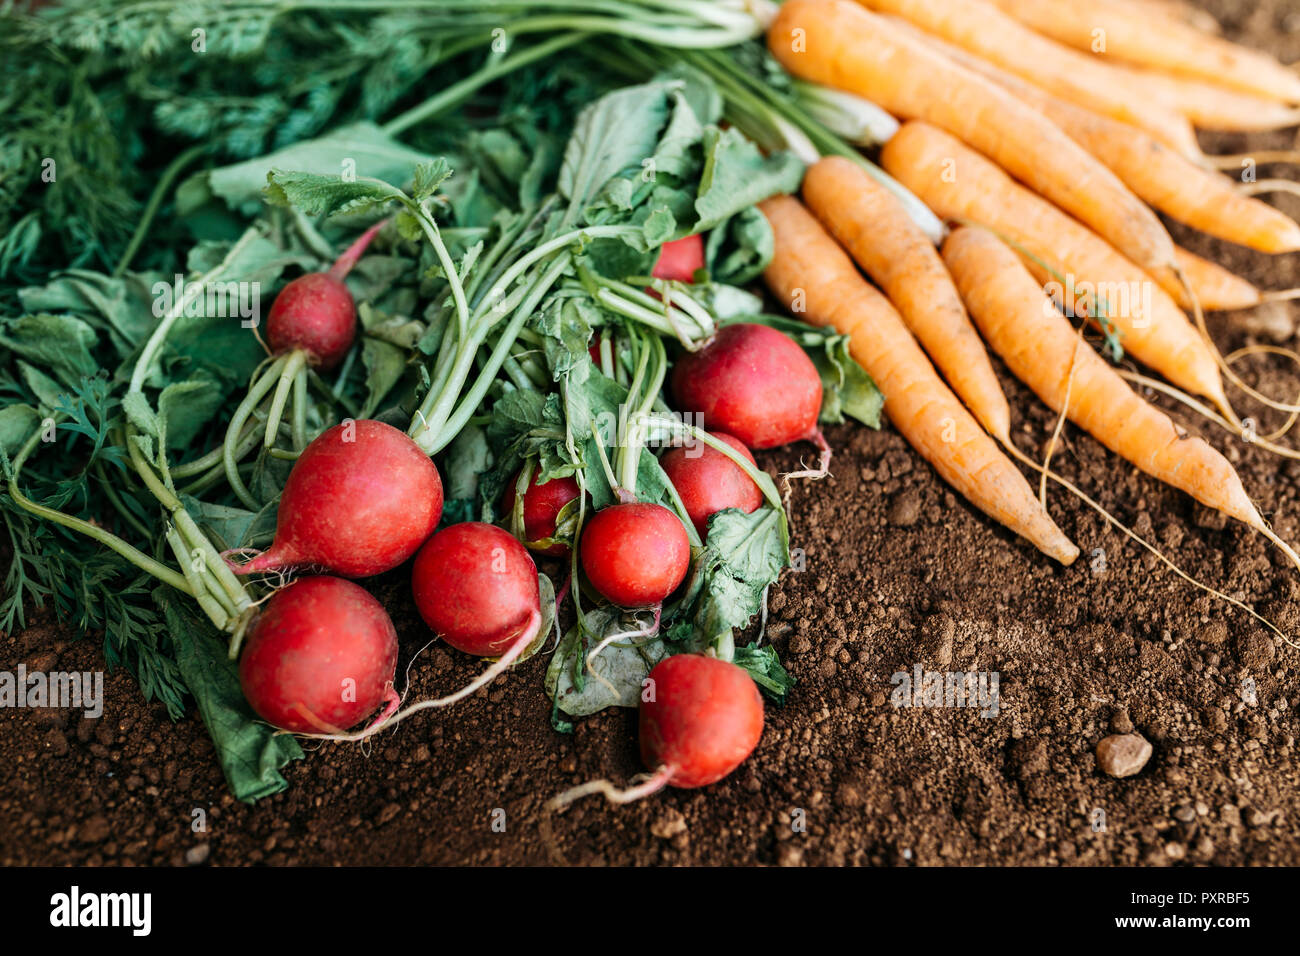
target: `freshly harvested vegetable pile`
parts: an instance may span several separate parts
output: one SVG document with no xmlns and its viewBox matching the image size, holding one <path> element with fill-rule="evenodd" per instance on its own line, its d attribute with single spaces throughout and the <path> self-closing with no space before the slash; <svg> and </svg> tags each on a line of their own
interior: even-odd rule
<svg viewBox="0 0 1300 956">
<path fill-rule="evenodd" d="M 970 502 L 1063 565 L 1080 552 L 1047 509 L 1049 478 L 1099 508 L 1050 467 L 1054 441 L 1036 457 L 1020 449 L 985 343 L 1048 405 L 1139 467 L 1265 535 L 1294 562 L 1223 454 L 1180 429 L 1129 384 L 1162 389 L 1239 438 L 1294 458 L 1281 441 L 1300 408 L 1250 388 L 1208 337 L 1202 310 L 1279 299 L 1174 246 L 1156 212 L 1271 254 L 1300 250 L 1300 226 L 1223 176 L 1197 146 L 1193 128 L 1261 129 L 1297 123 L 1300 83 L 1287 70 L 1209 35 L 1163 0 L 1004 3 L 998 0 L 863 0 L 562 2 L 368 4 L 364 14 L 308 3 L 288 18 L 270 3 L 198 4 L 225 29 L 210 56 L 153 80 L 189 24 L 148 4 L 92 1 L 6 17 L 5 68 L 14 101 L 44 104 L 9 119 L 0 149 L 21 169 L 44 136 L 66 169 L 42 189 L 0 195 L 0 448 L 8 491 L 0 501 L 12 553 L 0 628 L 22 626 L 27 608 L 49 602 L 84 629 L 103 629 L 106 654 L 179 717 L 191 697 L 209 727 L 233 792 L 248 801 L 281 789 L 300 736 L 355 743 L 467 696 L 545 648 L 554 729 L 610 706 L 638 707 L 646 778 L 623 790 L 599 780 L 556 796 L 554 808 L 593 792 L 621 801 L 722 780 L 760 743 L 764 695 L 780 702 L 793 685 L 756 621 L 791 554 L 785 499 L 835 467 L 821 425 L 850 417 L 879 428 L 879 411 Z M 422 620 L 457 652 L 489 659 L 477 679 L 434 699 L 405 699 L 397 686 L 398 637 L 383 607 L 356 581 L 406 566 Z M 158 136 L 198 138 L 159 170 L 103 153 L 112 124 L 131 151 Z M 774 482 L 750 452 L 801 442 L 817 450 L 817 461 Z M 1237 409 L 1238 393 L 1288 421 L 1264 436 Z M 48 127 L 88 114 L 80 146 Z M 61 184 L 102 169 L 99 196 Z M 1112 53 L 1092 48 L 1087 22 L 1113 32 Z M 1114 366 L 1127 353 L 1171 384 Z M 1146 23 L 1158 14 L 1178 41 L 1159 42 Z M 767 314 L 758 279 L 793 318 Z M 314 57 L 322 80 L 288 83 Z M 81 62 L 80 86 L 65 79 L 64 56 Z"/>
<path fill-rule="evenodd" d="M 437 112 L 462 141 L 430 153 L 370 124 L 351 124 L 247 162 L 199 171 L 180 184 L 170 211 L 200 235 L 182 276 L 71 270 L 16 292 L 23 314 L 4 323 L 6 519 L 15 547 L 7 625 L 21 624 L 25 603 L 63 596 L 100 608 L 110 647 L 179 715 L 188 694 L 200 705 L 235 794 L 252 800 L 285 786 L 278 768 L 301 753 L 292 735 L 360 741 L 431 707 L 450 706 L 549 644 L 546 682 L 557 730 L 607 706 L 638 706 L 653 667 L 675 655 L 704 657 L 779 701 L 792 684 L 763 635 L 738 648 L 732 635 L 755 618 L 790 554 L 782 495 L 736 432 L 757 448 L 822 437 L 817 423 L 851 415 L 877 426 L 881 397 L 839 336 L 763 314 L 762 301 L 746 289 L 771 256 L 772 235 L 754 202 L 798 188 L 804 165 L 787 151 L 764 152 L 737 129 L 722 127 L 724 98 L 704 74 L 661 75 L 635 85 L 592 71 L 589 101 L 558 118 L 538 110 L 547 70 L 484 88 L 464 111 Z M 384 609 L 355 581 L 408 564 L 415 605 L 433 633 L 460 652 L 490 659 L 479 678 L 434 700 L 401 698 L 396 635 Z M 493 79 L 478 55 L 455 61 L 466 89 Z M 66 573 L 83 566 L 103 592 L 81 597 Z M 755 342 L 776 365 L 744 375 Z M 776 387 L 787 368 L 801 376 L 799 389 Z M 114 626 L 117 609 L 138 625 L 134 633 Z M 487 103 L 508 120 L 477 121 Z M 689 709 L 692 682 L 674 692 Z M 757 742 L 751 731 L 733 765 Z"/>
</svg>

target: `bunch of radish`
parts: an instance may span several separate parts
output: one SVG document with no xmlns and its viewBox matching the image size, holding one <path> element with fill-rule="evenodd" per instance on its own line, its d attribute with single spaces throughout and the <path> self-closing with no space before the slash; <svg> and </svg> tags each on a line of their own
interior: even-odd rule
<svg viewBox="0 0 1300 956">
<path fill-rule="evenodd" d="M 651 775 L 634 787 L 622 791 L 603 780 L 582 785 L 557 796 L 547 807 L 556 810 L 583 796 L 598 792 L 619 803 L 641 798 L 667 786 L 686 788 L 707 786 L 730 774 L 755 749 L 763 729 L 763 704 L 755 682 L 743 668 L 718 658 L 699 654 L 680 654 L 663 659 L 646 677 L 640 703 L 639 730 L 642 758 Z M 597 512 L 583 529 L 578 549 L 587 581 L 606 599 L 627 610 L 654 609 L 656 623 L 660 606 L 684 581 L 691 559 L 690 543 L 681 517 L 660 504 L 629 502 L 611 505 Z M 706 536 L 709 517 L 731 507 L 750 514 L 761 505 L 764 497 L 754 480 L 726 454 L 706 444 L 671 449 L 661 461 L 701 539 Z M 731 435 L 716 432 L 711 437 L 734 449 L 752 465 L 753 459 L 745 445 Z"/>
<path fill-rule="evenodd" d="M 400 711 L 392 683 L 396 658 L 395 632 L 381 606 L 360 587 L 337 577 L 307 577 L 274 594 L 253 627 L 240 669 L 246 696 L 258 715 L 284 730 L 334 739 L 363 739 L 421 709 L 450 704 L 483 686 L 504 670 L 535 640 L 542 620 L 537 573 L 529 553 L 512 535 L 492 525 L 470 522 L 451 525 L 433 535 L 442 511 L 442 489 L 436 467 L 405 434 L 376 420 L 335 425 L 312 442 L 297 461 L 282 496 L 275 539 L 270 548 L 234 570 L 244 573 L 300 568 L 319 568 L 355 578 L 391 571 L 419 551 L 412 573 L 416 605 L 430 627 L 453 647 L 475 656 L 499 658 L 480 678 L 448 697 L 419 703 Z M 364 731 L 349 735 L 345 731 L 386 701 L 389 706 Z"/>
<path fill-rule="evenodd" d="M 617 502 L 593 514 L 572 543 L 556 529 L 584 492 L 574 477 L 543 481 L 526 468 L 508 485 L 501 504 L 512 533 L 494 525 L 468 521 L 438 529 L 444 497 L 437 467 L 411 436 L 378 421 L 346 421 L 325 431 L 301 451 L 284 486 L 271 547 L 234 568 L 238 573 L 320 571 L 327 575 L 302 578 L 273 594 L 251 629 L 239 671 L 245 694 L 257 714 L 283 730 L 326 739 L 362 740 L 416 712 L 461 700 L 505 671 L 538 639 L 542 618 L 538 573 L 528 548 L 549 558 L 573 555 L 589 586 L 607 602 L 629 611 L 658 610 L 684 582 L 692 562 L 692 540 L 707 539 L 710 517 L 729 508 L 751 514 L 765 502 L 750 450 L 807 439 L 826 447 L 817 427 L 822 388 L 813 364 L 790 338 L 764 325 L 738 324 L 726 326 L 678 361 L 670 386 L 679 409 L 699 415 L 710 432 L 694 432 L 705 440 L 672 448 L 660 461 L 680 500 L 680 513 L 658 503 L 637 500 L 626 486 L 635 483 L 636 458 L 622 461 L 623 486 L 613 481 Z M 651 777 L 631 790 L 619 791 L 602 781 L 569 791 L 552 803 L 557 807 L 597 790 L 616 800 L 634 799 L 664 786 L 700 787 L 724 778 L 752 752 L 762 734 L 763 706 L 756 683 L 743 668 L 712 656 L 684 653 L 663 659 L 647 677 L 640 707 L 641 750 Z M 435 634 L 463 653 L 496 660 L 475 680 L 448 696 L 402 706 L 394 687 L 396 635 L 383 607 L 349 579 L 390 571 L 412 558 L 412 592 L 419 613 Z M 302 296 L 278 299 L 267 333 L 282 346 L 336 359 L 341 338 L 344 287 L 333 277 L 303 277 Z M 655 276 L 686 280 L 703 267 L 703 242 L 665 250 Z M 666 364 L 642 401 L 645 408 L 658 396 Z M 295 311 L 309 297 L 318 299 L 317 308 Z"/>
</svg>

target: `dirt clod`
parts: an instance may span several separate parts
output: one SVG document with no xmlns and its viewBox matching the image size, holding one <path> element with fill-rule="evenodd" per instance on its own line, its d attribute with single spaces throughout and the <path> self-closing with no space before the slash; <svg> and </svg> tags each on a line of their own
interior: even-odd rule
<svg viewBox="0 0 1300 956">
<path fill-rule="evenodd" d="M 902 528 L 910 527 L 916 524 L 921 515 L 922 503 L 920 496 L 915 490 L 910 488 L 899 493 L 892 501 L 888 513 L 888 520 L 891 525 Z"/>
</svg>

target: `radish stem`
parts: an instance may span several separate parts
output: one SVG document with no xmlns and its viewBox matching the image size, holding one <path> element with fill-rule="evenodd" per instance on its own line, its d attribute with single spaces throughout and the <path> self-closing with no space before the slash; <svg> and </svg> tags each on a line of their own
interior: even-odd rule
<svg viewBox="0 0 1300 956">
<path fill-rule="evenodd" d="M 306 353 L 300 349 L 295 349 L 287 355 L 282 363 L 277 362 L 279 369 L 278 380 L 268 414 L 265 431 L 264 447 L 269 449 L 274 446 L 287 401 L 295 380 L 306 366 Z"/>
<path fill-rule="evenodd" d="M 294 386 L 291 429 L 293 448 L 299 454 L 307 445 L 306 430 L 306 421 L 308 398 L 308 378 L 306 366 L 300 368 L 294 378 Z"/>
<path fill-rule="evenodd" d="M 278 378 L 283 365 L 288 361 L 288 357 L 282 356 L 273 361 L 262 376 L 251 387 L 245 398 L 236 409 L 227 430 L 223 448 L 223 464 L 227 479 L 236 495 L 246 506 L 255 511 L 260 509 L 260 505 L 251 495 L 238 472 L 235 455 L 238 445 L 238 437 L 247 419 Z"/>
</svg>

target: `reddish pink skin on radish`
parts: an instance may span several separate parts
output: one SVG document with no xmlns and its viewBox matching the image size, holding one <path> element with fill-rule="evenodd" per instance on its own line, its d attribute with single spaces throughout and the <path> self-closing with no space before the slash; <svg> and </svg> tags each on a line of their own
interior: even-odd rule
<svg viewBox="0 0 1300 956">
<path fill-rule="evenodd" d="M 580 492 L 577 482 L 573 477 L 558 478 L 541 484 L 536 483 L 539 474 L 535 472 L 523 496 L 523 523 L 526 540 L 532 542 L 550 538 L 555 534 L 559 512 L 571 501 L 577 498 Z M 506 488 L 503 504 L 504 511 L 508 516 L 515 507 L 518 476 Z M 554 544 L 544 549 L 535 549 L 537 553 L 549 556 L 561 556 L 569 554 L 570 548 L 563 544 Z"/>
<path fill-rule="evenodd" d="M 677 491 L 701 539 L 706 538 L 708 518 L 714 513 L 729 508 L 736 508 L 747 514 L 756 510 L 763 503 L 763 495 L 757 484 L 734 462 L 721 452 L 707 445 L 698 444 L 692 447 L 673 448 L 661 457 L 660 465 Z M 732 447 L 751 463 L 755 464 L 753 456 L 740 440 L 724 432 L 715 432 L 711 435 Z"/>
<path fill-rule="evenodd" d="M 642 699 L 639 712 L 639 744 L 644 765 L 654 771 L 665 765 L 671 769 L 668 785 L 679 788 L 707 787 L 730 774 L 751 754 L 762 736 L 764 717 L 762 698 L 752 678 L 740 666 L 717 659 L 693 654 L 679 654 L 664 659 L 647 675 L 654 692 L 652 700 Z"/>
<path fill-rule="evenodd" d="M 659 255 L 651 272 L 652 277 L 656 278 L 693 283 L 696 272 L 705 267 L 705 249 L 703 235 L 695 234 L 665 243 L 661 246 Z M 593 362 L 599 366 L 601 362 L 600 349 L 601 337 L 598 332 L 592 339 L 588 351 Z M 659 294 L 652 289 L 645 289 L 651 295 L 659 299 Z"/>
<path fill-rule="evenodd" d="M 690 545 L 685 529 L 677 515 L 659 504 L 628 503 L 606 507 L 590 518 L 583 529 L 579 546 L 582 567 L 592 585 L 603 596 L 618 606 L 632 609 L 653 607 L 662 603 L 684 580 L 690 561 Z"/>
<path fill-rule="evenodd" d="M 467 522 L 448 526 L 429 539 L 416 558 L 411 581 L 417 609 L 429 627 L 451 646 L 475 656 L 500 656 L 520 636 L 534 615 L 540 612 L 540 596 L 536 568 L 526 548 L 509 533 L 496 526 L 478 522 Z"/>
<path fill-rule="evenodd" d="M 352 295 L 343 282 L 327 273 L 309 273 L 289 282 L 277 296 L 267 317 L 265 334 L 269 348 L 276 354 L 301 349 L 307 352 L 311 364 L 322 369 L 333 369 L 343 360 L 353 343 L 356 331 L 356 310 Z"/>
<path fill-rule="evenodd" d="M 703 236 L 698 233 L 664 243 L 652 272 L 652 277 L 687 282 L 693 282 L 696 271 L 705 268 L 705 248 Z"/>
<path fill-rule="evenodd" d="M 723 327 L 701 350 L 683 355 L 675 365 L 671 379 L 672 392 L 680 410 L 702 415 L 705 429 L 733 434 L 749 448 L 771 448 L 810 438 L 817 430 L 817 421 L 822 399 L 822 387 L 816 368 L 802 349 L 792 339 L 777 330 L 757 324 L 739 323 Z"/>
<path fill-rule="evenodd" d="M 337 733 L 355 725 L 378 709 L 394 679 L 398 647 L 395 628 L 381 604 L 360 586 L 338 577 L 302 577 L 270 598 L 249 631 L 239 667 L 241 687 L 254 712 L 274 726 L 297 733 Z"/>
<path fill-rule="evenodd" d="M 366 577 L 395 568 L 413 555 L 436 528 L 443 506 L 443 487 L 435 465 L 406 434 L 388 425 L 371 419 L 336 425 L 313 440 L 294 464 L 281 496 L 274 542 L 266 552 L 233 570 L 244 573 L 300 566 L 320 567 L 346 577 Z"/>
</svg>

